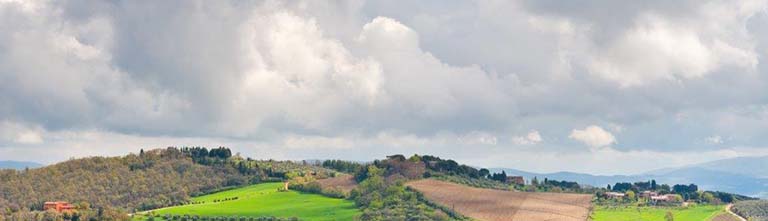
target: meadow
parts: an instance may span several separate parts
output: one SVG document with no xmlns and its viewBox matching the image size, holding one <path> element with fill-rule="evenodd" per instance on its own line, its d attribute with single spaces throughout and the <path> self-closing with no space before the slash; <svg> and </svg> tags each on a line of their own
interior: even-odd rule
<svg viewBox="0 0 768 221">
<path fill-rule="evenodd" d="M 592 215 L 593 221 L 654 221 L 665 220 L 665 215 L 667 211 L 672 212 L 675 221 L 708 221 L 725 212 L 722 205 L 704 205 L 700 206 L 693 206 L 685 208 L 644 207 L 606 207 L 602 206 L 596 207 Z"/>
<path fill-rule="evenodd" d="M 361 213 L 356 207 L 352 201 L 327 197 L 321 195 L 304 193 L 293 191 L 278 191 L 284 183 L 263 183 L 202 196 L 192 198 L 192 204 L 158 209 L 136 215 L 135 220 L 146 220 L 145 214 L 150 213 L 161 215 L 169 214 L 174 215 L 184 215 L 212 217 L 226 216 L 249 217 L 267 217 L 271 216 L 284 218 L 295 217 L 301 220 L 315 220 L 319 221 L 330 220 L 352 220 Z"/>
</svg>

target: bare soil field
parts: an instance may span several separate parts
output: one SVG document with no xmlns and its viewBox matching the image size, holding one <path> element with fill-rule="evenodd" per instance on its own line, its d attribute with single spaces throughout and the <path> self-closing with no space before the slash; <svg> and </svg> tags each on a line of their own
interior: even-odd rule
<svg viewBox="0 0 768 221">
<path fill-rule="evenodd" d="M 740 221 L 742 220 L 732 215 L 727 213 L 724 213 L 714 217 L 711 221 Z"/>
<path fill-rule="evenodd" d="M 517 192 L 489 189 L 475 188 L 453 183 L 429 179 L 408 182 L 406 185 L 422 193 L 429 200 L 452 209 L 461 214 L 475 219 L 489 221 L 544 221 L 584 221 L 588 219 L 591 205 L 592 195 L 584 194 L 554 193 L 537 193 Z"/>
<path fill-rule="evenodd" d="M 348 193 L 357 186 L 357 184 L 353 176 L 345 174 L 344 175 L 340 175 L 336 177 L 317 180 L 323 189 L 330 189 L 337 188 L 343 192 Z"/>
</svg>

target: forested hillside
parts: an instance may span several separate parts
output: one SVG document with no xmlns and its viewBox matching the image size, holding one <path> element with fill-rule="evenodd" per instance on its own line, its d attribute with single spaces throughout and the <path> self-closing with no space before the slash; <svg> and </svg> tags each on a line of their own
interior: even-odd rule
<svg viewBox="0 0 768 221">
<path fill-rule="evenodd" d="M 44 201 L 67 201 L 75 204 L 82 213 L 92 212 L 97 215 L 114 210 L 116 214 L 187 203 L 190 197 L 224 188 L 259 182 L 272 176 L 279 177 L 291 170 L 326 170 L 305 165 L 288 162 L 270 161 L 257 161 L 232 155 L 229 149 L 225 148 L 208 149 L 196 147 L 194 148 L 176 148 L 158 149 L 120 157 L 94 157 L 72 160 L 41 168 L 18 171 L 14 170 L 0 170 L 0 213 L 5 215 L 16 214 L 20 211 L 41 210 Z"/>
</svg>

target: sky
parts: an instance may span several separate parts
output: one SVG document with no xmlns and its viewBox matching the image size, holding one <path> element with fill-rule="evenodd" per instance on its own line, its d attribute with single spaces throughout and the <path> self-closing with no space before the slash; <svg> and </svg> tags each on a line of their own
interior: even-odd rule
<svg viewBox="0 0 768 221">
<path fill-rule="evenodd" d="M 23 160 L 50 163 L 86 156 L 115 156 L 146 149 L 174 146 L 227 146 L 244 155 L 259 159 L 341 159 L 366 161 L 392 154 L 430 154 L 480 167 L 506 167 L 539 172 L 570 171 L 598 174 L 630 174 L 733 157 L 768 155 L 768 0 L 673 0 L 628 1 L 602 0 L 566 1 L 542 0 L 448 0 L 400 1 L 378 0 L 293 1 L 191 0 L 163 1 L 0 0 L 0 160 Z"/>
</svg>

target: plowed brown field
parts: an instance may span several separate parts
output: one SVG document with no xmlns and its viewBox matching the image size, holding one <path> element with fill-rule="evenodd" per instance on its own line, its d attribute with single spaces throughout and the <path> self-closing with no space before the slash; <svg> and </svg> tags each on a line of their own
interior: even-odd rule
<svg viewBox="0 0 768 221">
<path fill-rule="evenodd" d="M 349 175 L 340 175 L 338 176 L 333 178 L 329 178 L 317 180 L 317 181 L 321 186 L 324 189 L 332 189 L 337 188 L 342 191 L 346 193 L 350 192 L 353 189 L 358 185 L 355 181 L 353 176 Z"/>
<path fill-rule="evenodd" d="M 475 219 L 489 221 L 584 221 L 589 217 L 592 195 L 584 194 L 550 193 L 537 193 L 517 192 L 469 187 L 463 185 L 430 179 L 424 179 L 405 184 L 424 194 L 427 199 L 452 209 L 464 215 Z"/>
<path fill-rule="evenodd" d="M 726 213 L 724 213 L 714 217 L 711 221 L 740 221 L 742 220 L 738 218 L 733 216 L 733 215 Z"/>
</svg>

